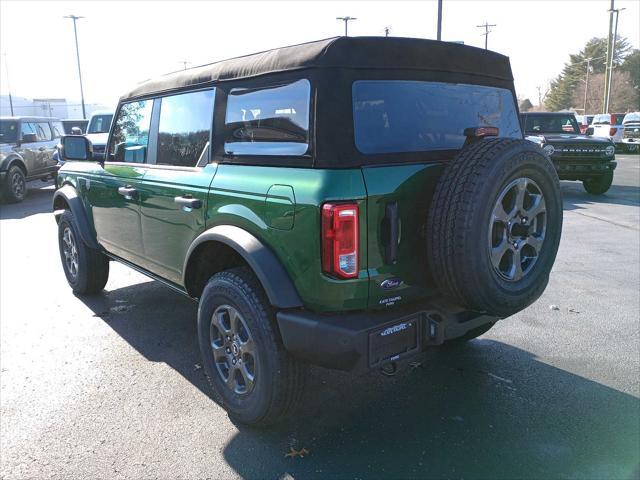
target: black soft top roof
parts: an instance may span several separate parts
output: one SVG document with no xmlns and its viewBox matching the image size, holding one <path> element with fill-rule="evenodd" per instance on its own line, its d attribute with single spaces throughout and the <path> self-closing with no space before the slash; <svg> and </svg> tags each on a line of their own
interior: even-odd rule
<svg viewBox="0 0 640 480">
<path fill-rule="evenodd" d="M 391 37 L 336 37 L 275 49 L 205 65 L 165 75 L 142 83 L 120 98 L 124 100 L 190 87 L 202 86 L 218 82 L 311 68 L 321 69 L 338 68 L 353 69 L 448 72 L 471 75 L 502 81 L 512 82 L 513 78 L 508 57 L 494 52 L 464 45 L 423 39 Z"/>
</svg>

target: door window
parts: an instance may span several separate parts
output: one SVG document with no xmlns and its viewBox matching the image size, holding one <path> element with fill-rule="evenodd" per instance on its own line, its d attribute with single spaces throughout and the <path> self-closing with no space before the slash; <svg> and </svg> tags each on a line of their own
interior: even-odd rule
<svg viewBox="0 0 640 480">
<path fill-rule="evenodd" d="M 52 140 L 52 134 L 51 129 L 48 122 L 37 122 L 36 125 L 36 133 L 38 137 L 38 141 L 48 141 Z"/>
<path fill-rule="evenodd" d="M 64 135 L 65 135 L 64 128 L 62 122 L 56 121 L 58 122 L 53 122 L 52 121 L 51 126 L 53 137 L 55 139 L 57 139 Z"/>
<path fill-rule="evenodd" d="M 227 134 L 224 152 L 235 155 L 298 156 L 306 153 L 309 145 L 310 84 L 308 80 L 304 79 L 289 84 L 259 88 L 233 88 L 228 95 L 225 121 Z"/>
<path fill-rule="evenodd" d="M 147 155 L 153 100 L 143 100 L 122 104 L 118 114 L 110 141 L 108 158 L 110 161 L 134 163 L 145 163 L 147 159 Z"/>
<path fill-rule="evenodd" d="M 206 154 L 206 148 L 209 141 L 213 115 L 214 90 L 206 90 L 165 97 L 161 99 L 160 115 L 158 132 L 157 155 L 156 163 L 160 165 L 169 165 L 191 167 L 197 166 L 202 156 Z"/>
</svg>

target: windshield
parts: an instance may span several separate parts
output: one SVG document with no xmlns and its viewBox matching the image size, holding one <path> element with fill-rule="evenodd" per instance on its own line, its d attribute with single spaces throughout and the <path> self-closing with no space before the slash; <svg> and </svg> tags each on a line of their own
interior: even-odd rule
<svg viewBox="0 0 640 480">
<path fill-rule="evenodd" d="M 498 127 L 500 137 L 522 138 L 512 92 L 506 89 L 485 86 L 416 81 L 355 81 L 352 88 L 355 144 L 359 151 L 365 154 L 394 153 L 461 149 L 466 139 L 463 131 L 468 128 L 483 126 Z"/>
<path fill-rule="evenodd" d="M 92 117 L 88 128 L 87 133 L 108 133 L 110 128 L 111 123 L 113 118 L 113 114 L 107 114 L 103 115 L 97 115 Z"/>
<path fill-rule="evenodd" d="M 18 137 L 18 122 L 14 121 L 2 120 L 0 123 L 0 143 L 17 143 Z"/>
<path fill-rule="evenodd" d="M 579 127 L 574 115 L 570 114 L 565 115 L 528 115 L 524 116 L 524 129 L 526 133 L 580 133 Z"/>
<path fill-rule="evenodd" d="M 640 122 L 640 112 L 635 112 L 625 115 L 625 116 L 623 120 L 623 124 L 625 124 L 629 122 Z"/>
</svg>

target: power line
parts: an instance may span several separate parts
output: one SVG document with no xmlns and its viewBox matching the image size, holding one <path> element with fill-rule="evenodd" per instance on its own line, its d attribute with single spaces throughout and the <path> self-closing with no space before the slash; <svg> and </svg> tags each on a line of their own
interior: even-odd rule
<svg viewBox="0 0 640 480">
<path fill-rule="evenodd" d="M 357 18 L 355 17 L 346 16 L 344 17 L 336 17 L 337 21 L 338 20 L 344 21 L 345 27 L 345 36 L 348 36 L 348 22 L 353 20 L 357 20 Z"/>
<path fill-rule="evenodd" d="M 490 24 L 486 21 L 485 20 L 485 24 L 475 26 L 478 28 L 483 28 L 485 29 L 485 33 L 481 34 L 481 36 L 485 36 L 485 49 L 488 49 L 488 35 L 493 31 L 488 28 L 498 26 L 495 24 Z"/>
<path fill-rule="evenodd" d="M 76 21 L 85 17 L 73 15 L 67 15 L 62 18 L 68 18 L 73 20 L 74 32 L 76 49 L 77 59 L 78 72 L 79 76 L 80 88 L 82 107 L 83 115 L 83 119 L 86 119 L 86 113 L 85 109 L 82 79 L 80 62 L 77 31 L 76 25 Z"/>
</svg>

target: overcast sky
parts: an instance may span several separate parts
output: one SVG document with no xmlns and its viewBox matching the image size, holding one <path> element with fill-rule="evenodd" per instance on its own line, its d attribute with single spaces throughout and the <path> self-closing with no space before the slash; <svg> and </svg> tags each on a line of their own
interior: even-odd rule
<svg viewBox="0 0 640 480">
<path fill-rule="evenodd" d="M 384 35 L 384 27 L 389 26 L 393 36 L 436 38 L 437 1 L 357 1 L 353 2 L 275 1 L 195 1 L 119 1 L 47 2 L 0 0 L 0 52 L 6 53 L 12 95 L 28 97 L 79 99 L 79 92 L 72 21 L 61 17 L 70 13 L 87 17 L 77 22 L 86 103 L 115 104 L 120 94 L 139 82 L 156 75 L 180 69 L 184 60 L 196 65 L 276 47 L 344 34 L 343 24 L 334 17 L 348 15 L 358 17 L 349 27 L 349 35 Z M 443 40 L 464 42 L 468 45 L 484 47 L 484 37 L 476 26 L 486 21 L 497 25 L 489 36 L 489 48 L 510 57 L 518 95 L 537 103 L 537 86 L 542 86 L 558 74 L 570 53 L 578 52 L 589 38 L 607 36 L 609 0 L 487 1 L 444 0 L 443 19 Z M 626 8 L 620 15 L 619 34 L 628 38 L 636 49 L 640 45 L 640 2 L 636 0 L 616 0 L 616 8 Z M 0 93 L 7 94 L 7 73 L 3 57 Z"/>
</svg>

